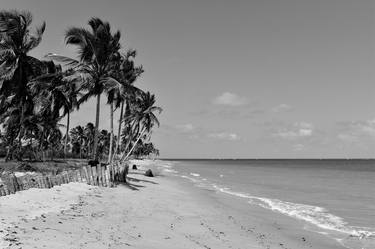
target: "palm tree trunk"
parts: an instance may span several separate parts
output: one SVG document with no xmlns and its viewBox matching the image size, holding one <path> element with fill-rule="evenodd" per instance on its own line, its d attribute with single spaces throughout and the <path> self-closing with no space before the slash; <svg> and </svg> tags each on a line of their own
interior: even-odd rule
<svg viewBox="0 0 375 249">
<path fill-rule="evenodd" d="M 8 162 L 10 158 L 11 146 L 12 145 L 9 145 L 7 150 L 6 159 L 5 157 L 5 162 Z"/>
<path fill-rule="evenodd" d="M 131 149 L 127 154 L 125 157 L 121 158 L 120 162 L 121 161 L 126 160 L 130 155 L 136 146 L 138 142 L 143 135 L 146 130 L 146 128 L 144 127 L 141 133 L 138 137 L 136 141 Z M 124 154 L 125 156 L 125 151 Z"/>
<path fill-rule="evenodd" d="M 52 143 L 50 146 L 51 154 L 51 161 L 53 161 L 54 157 L 54 151 Z"/>
<path fill-rule="evenodd" d="M 113 107 L 113 103 L 111 103 L 110 106 L 110 144 L 109 149 L 108 162 L 109 164 L 112 160 L 113 152 L 113 141 L 114 137 L 113 130 L 113 112 L 114 114 Z"/>
<path fill-rule="evenodd" d="M 64 156 L 66 159 L 67 151 L 68 135 L 69 133 L 70 117 L 70 113 L 68 110 L 67 117 L 67 125 L 65 138 L 64 149 Z"/>
<path fill-rule="evenodd" d="M 121 138 L 120 140 L 121 133 L 122 119 L 123 115 L 124 103 L 123 101 L 121 104 L 120 116 L 119 121 L 118 134 L 117 139 L 117 143 L 115 151 L 116 154 L 119 154 L 120 152 L 120 144 Z"/>
<path fill-rule="evenodd" d="M 100 108 L 100 95 L 102 94 L 98 94 L 97 97 L 96 115 L 95 128 L 94 140 L 93 151 L 93 158 L 94 160 L 98 160 L 98 151 L 97 149 L 98 145 L 99 127 Z"/>
<path fill-rule="evenodd" d="M 83 146 L 83 142 L 81 138 L 80 140 L 80 153 L 79 151 L 80 155 L 80 159 L 82 159 L 82 154 Z"/>
</svg>

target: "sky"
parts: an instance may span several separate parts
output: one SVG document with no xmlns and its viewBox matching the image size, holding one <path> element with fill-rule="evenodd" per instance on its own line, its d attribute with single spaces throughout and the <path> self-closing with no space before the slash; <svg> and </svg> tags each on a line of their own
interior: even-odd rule
<svg viewBox="0 0 375 249">
<path fill-rule="evenodd" d="M 1 0 L 1 9 L 27 9 L 34 15 L 34 25 L 46 21 L 47 25 L 42 44 L 30 54 L 39 58 L 50 52 L 76 57 L 75 48 L 64 45 L 64 31 L 71 26 L 86 27 L 90 17 L 96 16 L 110 22 L 113 29 L 121 29 L 123 49 L 132 48 L 138 51 L 136 63 L 144 65 L 145 73 L 136 81 L 137 86 L 156 95 L 157 105 L 163 108 L 163 112 L 158 116 L 162 126 L 153 130 L 152 141 L 160 151 L 163 158 L 375 158 L 375 2 L 371 0 L 205 0 L 198 1 L 164 0 L 22 0 Z M 91 100 L 71 115 L 72 126 L 95 121 L 95 101 Z M 109 129 L 109 107 L 103 100 L 101 106 L 100 128 Z M 119 114 L 118 110 L 115 115 L 117 121 Z"/>
</svg>

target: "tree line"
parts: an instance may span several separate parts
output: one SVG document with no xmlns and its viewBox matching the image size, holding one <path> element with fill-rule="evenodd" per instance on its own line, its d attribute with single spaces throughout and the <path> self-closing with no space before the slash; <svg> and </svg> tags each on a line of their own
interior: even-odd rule
<svg viewBox="0 0 375 249">
<path fill-rule="evenodd" d="M 30 56 L 30 52 L 40 44 L 46 27 L 45 22 L 33 29 L 31 27 L 33 18 L 29 11 L 3 10 L 0 14 L 0 136 L 1 147 L 5 150 L 6 160 L 22 160 L 28 157 L 35 160 L 44 160 L 48 157 L 77 157 L 111 161 L 115 158 L 122 161 L 131 156 L 145 156 L 160 153 L 150 141 L 153 127 L 159 125 L 157 115 L 163 110 L 155 105 L 155 96 L 136 87 L 135 83 L 144 72 L 142 65 L 135 65 L 136 51 L 131 49 L 123 49 L 120 42 L 121 35 L 120 31 L 112 31 L 109 23 L 96 17 L 89 18 L 88 28 L 70 27 L 65 31 L 65 44 L 76 48 L 77 59 L 49 52 L 41 59 Z M 95 122 L 70 129 L 70 114 L 91 98 L 96 98 L 96 109 Z M 110 115 L 110 130 L 99 130 L 100 105 L 103 100 L 108 104 Z M 113 130 L 115 110 L 120 110 L 117 136 Z M 61 119 L 66 117 L 66 124 L 61 124 Z M 65 135 L 61 130 L 65 129 Z"/>
</svg>

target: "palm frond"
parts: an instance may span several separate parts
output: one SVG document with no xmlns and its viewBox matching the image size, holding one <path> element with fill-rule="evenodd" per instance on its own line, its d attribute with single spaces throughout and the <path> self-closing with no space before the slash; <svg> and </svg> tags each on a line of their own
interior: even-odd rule
<svg viewBox="0 0 375 249">
<path fill-rule="evenodd" d="M 62 63 L 66 66 L 77 66 L 79 63 L 80 62 L 76 60 L 69 57 L 56 54 L 52 53 L 49 53 L 43 57 L 56 61 L 60 63 Z"/>
</svg>

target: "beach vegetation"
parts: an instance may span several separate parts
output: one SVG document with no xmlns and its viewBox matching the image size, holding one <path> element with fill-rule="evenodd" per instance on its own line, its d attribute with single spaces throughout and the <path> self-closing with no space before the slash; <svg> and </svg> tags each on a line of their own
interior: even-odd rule
<svg viewBox="0 0 375 249">
<path fill-rule="evenodd" d="M 160 154 L 150 140 L 153 127 L 160 125 L 156 115 L 161 112 L 161 108 L 155 105 L 156 101 L 155 95 L 137 88 L 134 84 L 144 72 L 142 65 L 136 65 L 135 60 L 137 54 L 135 49 L 122 49 L 120 30 L 112 31 L 111 24 L 96 17 L 90 18 L 88 22 L 89 29 L 77 27 L 69 27 L 65 33 L 65 44 L 76 47 L 77 58 L 72 58 L 46 51 L 46 56 L 39 58 L 31 57 L 29 52 L 40 44 L 46 27 L 46 22 L 32 29 L 32 15 L 29 11 L 9 10 L 1 10 L 0 15 L 0 151 L 7 161 L 18 161 L 27 160 L 36 161 L 59 160 L 65 158 L 94 159 L 109 162 L 125 160 L 131 156 L 141 157 Z M 78 110 L 80 106 L 92 98 L 96 99 L 95 119 L 91 122 L 71 128 L 71 113 Z M 101 99 L 104 94 L 110 113 L 110 130 L 100 130 L 99 124 Z M 117 135 L 114 134 L 114 114 L 118 110 L 120 114 Z"/>
</svg>

